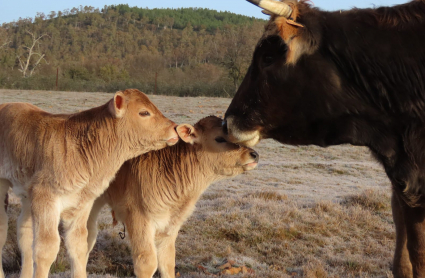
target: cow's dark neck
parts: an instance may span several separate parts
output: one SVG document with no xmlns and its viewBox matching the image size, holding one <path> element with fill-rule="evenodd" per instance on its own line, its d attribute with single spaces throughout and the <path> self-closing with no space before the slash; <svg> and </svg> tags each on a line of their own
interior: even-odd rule
<svg viewBox="0 0 425 278">
<path fill-rule="evenodd" d="M 320 51 L 335 63 L 347 93 L 357 96 L 358 100 L 375 110 L 390 116 L 418 118 L 425 120 L 425 52 L 424 44 L 425 40 L 425 1 L 415 1 L 410 3 L 390 8 L 371 9 L 350 11 L 345 13 L 327 13 L 323 23 L 323 28 L 327 30 L 323 35 L 323 46 Z"/>
<path fill-rule="evenodd" d="M 323 12 L 319 21 L 324 31 L 319 52 L 334 64 L 341 82 L 341 88 L 332 104 L 339 113 L 311 121 L 305 129 L 315 144 L 325 146 L 347 143 L 369 147 L 377 158 L 383 163 L 388 175 L 393 182 L 400 185 L 398 189 L 403 190 L 409 185 L 411 190 L 410 202 L 418 202 L 413 195 L 424 195 L 420 186 L 416 186 L 424 177 L 420 172 L 425 166 L 425 158 L 419 155 L 425 148 L 425 102 L 425 1 L 421 0 L 393 7 L 331 13 Z"/>
</svg>

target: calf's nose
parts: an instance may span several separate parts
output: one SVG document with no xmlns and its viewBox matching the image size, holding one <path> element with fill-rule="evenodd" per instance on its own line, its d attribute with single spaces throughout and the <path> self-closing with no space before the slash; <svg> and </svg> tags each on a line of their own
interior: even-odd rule
<svg viewBox="0 0 425 278">
<path fill-rule="evenodd" d="M 222 123 L 223 131 L 227 136 L 228 134 L 227 120 L 223 120 Z"/>
<path fill-rule="evenodd" d="M 166 142 L 168 146 L 171 146 L 175 144 L 179 141 L 179 137 L 176 129 L 178 125 L 171 121 L 170 120 L 171 126 L 171 130 L 169 131 L 172 131 L 172 135 L 170 135 L 170 137 Z"/>
<path fill-rule="evenodd" d="M 253 159 L 255 159 L 256 162 L 258 162 L 259 158 L 259 154 L 257 152 L 253 151 L 250 153 L 250 154 Z"/>
</svg>

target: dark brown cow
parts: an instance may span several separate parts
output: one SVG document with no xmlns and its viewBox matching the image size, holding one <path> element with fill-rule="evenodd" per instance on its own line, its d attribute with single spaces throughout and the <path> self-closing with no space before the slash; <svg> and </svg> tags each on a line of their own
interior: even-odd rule
<svg viewBox="0 0 425 278">
<path fill-rule="evenodd" d="M 425 0 L 416 0 L 402 5 L 372 9 L 355 9 L 347 11 L 327 12 L 311 7 L 306 1 L 287 1 L 283 3 L 266 0 L 251 0 L 272 15 L 263 35 L 256 47 L 251 65 L 239 89 L 226 113 L 224 125 L 232 141 L 251 146 L 263 138 L 272 138 L 284 144 L 329 146 L 347 143 L 369 147 L 374 155 L 382 164 L 393 185 L 392 207 L 397 236 L 393 272 L 395 277 L 425 277 L 425 29 Z"/>
</svg>

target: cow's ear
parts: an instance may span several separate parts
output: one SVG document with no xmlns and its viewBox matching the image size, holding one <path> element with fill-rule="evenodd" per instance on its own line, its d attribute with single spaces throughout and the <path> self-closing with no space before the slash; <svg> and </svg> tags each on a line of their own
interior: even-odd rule
<svg viewBox="0 0 425 278">
<path fill-rule="evenodd" d="M 125 96 L 121 91 L 118 91 L 114 96 L 114 97 L 110 102 L 108 107 L 111 114 L 117 118 L 119 118 L 123 117 L 127 109 L 126 97 Z"/>
<path fill-rule="evenodd" d="M 308 55 L 313 53 L 317 48 L 318 43 L 315 40 L 312 34 L 306 25 L 298 22 L 299 14 L 298 8 L 293 4 L 292 7 L 293 11 L 289 19 L 281 16 L 271 16 L 271 20 L 276 26 L 279 32 L 279 34 L 285 42 L 288 47 L 286 62 L 288 64 L 295 64 L 302 55 L 306 54 Z"/>
<path fill-rule="evenodd" d="M 180 138 L 185 142 L 191 144 L 197 143 L 199 140 L 199 135 L 195 128 L 191 125 L 187 124 L 182 124 L 178 126 L 177 126 L 176 130 Z"/>
</svg>

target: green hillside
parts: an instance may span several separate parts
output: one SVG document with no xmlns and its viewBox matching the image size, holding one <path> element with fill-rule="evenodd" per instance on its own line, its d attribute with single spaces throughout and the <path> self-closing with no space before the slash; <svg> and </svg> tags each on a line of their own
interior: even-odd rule
<svg viewBox="0 0 425 278">
<path fill-rule="evenodd" d="M 214 31 L 218 28 L 222 28 L 227 25 L 244 25 L 249 24 L 259 20 L 253 17 L 249 17 L 228 12 L 219 12 L 214 10 L 199 8 L 162 9 L 146 9 L 135 7 L 130 7 L 126 5 L 109 6 L 108 9 L 113 9 L 123 16 L 130 14 L 134 15 L 136 20 L 141 20 L 145 19 L 148 23 L 178 29 L 184 29 L 189 23 L 196 30 L 206 29 L 208 31 Z"/>
<path fill-rule="evenodd" d="M 56 74 L 59 70 L 58 90 L 93 91 L 113 91 L 130 87 L 135 87 L 150 93 L 177 95 L 200 95 L 231 96 L 240 83 L 250 62 L 254 47 L 262 32 L 265 21 L 231 13 L 198 8 L 172 9 L 146 9 L 121 5 L 105 6 L 102 10 L 82 6 L 58 12 L 51 12 L 47 15 L 40 13 L 33 19 L 27 18 L 4 24 L 0 28 L 0 88 L 12 88 L 54 90 L 56 86 Z M 30 48 L 33 54 L 29 58 Z"/>
</svg>

